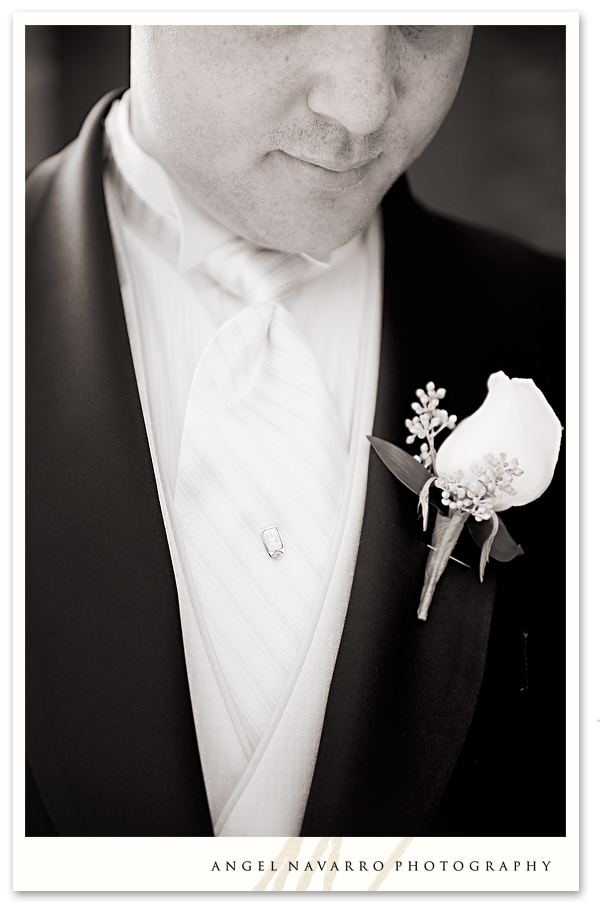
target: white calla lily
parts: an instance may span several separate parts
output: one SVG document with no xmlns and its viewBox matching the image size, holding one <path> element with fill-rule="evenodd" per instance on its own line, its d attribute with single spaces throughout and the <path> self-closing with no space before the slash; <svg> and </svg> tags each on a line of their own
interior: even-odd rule
<svg viewBox="0 0 600 910">
<path fill-rule="evenodd" d="M 436 459 L 436 474 L 451 477 L 459 470 L 463 472 L 462 483 L 467 485 L 477 480 L 472 465 L 484 466 L 484 458 L 490 454 L 496 457 L 505 452 L 507 460 L 518 459 L 518 467 L 524 472 L 514 480 L 514 495 L 504 492 L 495 500 L 494 511 L 500 511 L 534 501 L 545 491 L 552 479 L 559 454 L 562 431 L 560 422 L 544 396 L 531 379 L 511 378 L 501 371 L 490 375 L 488 382 L 488 394 L 483 404 L 474 414 L 460 422 L 438 451 Z"/>
</svg>

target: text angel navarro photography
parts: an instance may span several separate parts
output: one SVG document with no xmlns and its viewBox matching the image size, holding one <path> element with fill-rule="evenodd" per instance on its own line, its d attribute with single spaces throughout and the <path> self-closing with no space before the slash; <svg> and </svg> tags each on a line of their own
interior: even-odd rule
<svg viewBox="0 0 600 910">
<path fill-rule="evenodd" d="M 386 867 L 386 862 L 382 860 L 369 861 L 361 860 L 318 860 L 314 859 L 303 862 L 289 859 L 278 865 L 274 860 L 222 860 L 213 862 L 210 871 L 216 873 L 227 872 L 274 872 L 282 870 L 290 872 L 380 872 Z M 548 872 L 552 861 L 548 860 L 517 860 L 513 859 L 489 860 L 396 860 L 390 868 L 389 872 L 430 872 L 434 871 L 449 872 Z"/>
</svg>

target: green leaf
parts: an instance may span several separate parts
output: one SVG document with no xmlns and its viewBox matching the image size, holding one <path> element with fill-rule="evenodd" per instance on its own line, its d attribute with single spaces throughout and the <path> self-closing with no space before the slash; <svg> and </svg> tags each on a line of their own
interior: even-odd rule
<svg viewBox="0 0 600 910">
<path fill-rule="evenodd" d="M 493 541 L 490 552 L 490 556 L 496 560 L 502 562 L 508 562 L 520 555 L 525 555 L 522 547 L 513 540 L 501 518 L 498 515 L 498 529 Z M 478 522 L 472 518 L 468 521 L 467 526 L 472 538 L 479 547 L 483 548 L 493 529 L 491 521 L 484 521 Z"/>
<path fill-rule="evenodd" d="M 428 517 L 429 513 L 429 490 L 435 478 L 432 476 L 423 487 L 419 495 L 419 506 L 417 511 L 421 510 L 423 522 L 423 531 L 427 530 Z"/>
<path fill-rule="evenodd" d="M 369 441 L 381 459 L 395 477 L 416 494 L 420 494 L 423 487 L 434 476 L 423 465 L 405 451 L 389 442 L 376 437 L 368 436 Z"/>
<path fill-rule="evenodd" d="M 499 519 L 496 512 L 492 512 L 491 519 L 487 520 L 492 523 L 492 529 L 485 542 L 481 550 L 480 567 L 480 582 L 483 582 L 485 569 L 491 554 L 491 549 L 499 527 Z"/>
</svg>

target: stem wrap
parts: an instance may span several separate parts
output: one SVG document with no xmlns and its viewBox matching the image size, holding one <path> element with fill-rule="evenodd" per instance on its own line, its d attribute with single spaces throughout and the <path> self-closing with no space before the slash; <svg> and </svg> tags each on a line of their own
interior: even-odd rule
<svg viewBox="0 0 600 910">
<path fill-rule="evenodd" d="M 419 619 L 426 620 L 433 595 L 438 581 L 445 569 L 465 523 L 469 517 L 469 513 L 461 513 L 456 511 L 447 517 L 438 512 L 432 536 L 431 546 L 435 548 L 430 551 L 425 570 L 425 578 L 417 615 Z"/>
</svg>

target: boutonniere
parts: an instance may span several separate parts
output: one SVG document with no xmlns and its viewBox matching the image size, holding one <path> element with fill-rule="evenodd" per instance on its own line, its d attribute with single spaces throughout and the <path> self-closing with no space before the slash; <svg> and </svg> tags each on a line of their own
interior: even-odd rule
<svg viewBox="0 0 600 910">
<path fill-rule="evenodd" d="M 488 394 L 482 405 L 474 414 L 460 422 L 441 405 L 447 391 L 429 382 L 424 389 L 416 389 L 417 401 L 411 404 L 415 415 L 405 421 L 409 434 L 406 441 L 409 446 L 420 440 L 420 454 L 412 456 L 402 449 L 376 437 L 368 437 L 374 449 L 394 475 L 419 497 L 418 507 L 426 531 L 430 503 L 436 507 L 437 513 L 417 617 L 425 620 L 438 581 L 445 569 L 465 525 L 481 549 L 479 573 L 481 582 L 490 556 L 505 563 L 524 552 L 511 537 L 498 513 L 514 506 L 524 505 L 540 497 L 551 482 L 559 453 L 562 429 L 558 419 L 542 393 L 531 379 L 510 379 L 501 371 L 488 378 Z M 451 433 L 436 452 L 436 439 L 443 430 Z"/>
</svg>

